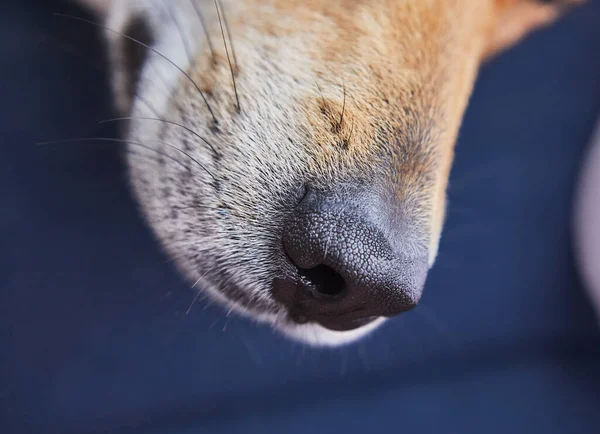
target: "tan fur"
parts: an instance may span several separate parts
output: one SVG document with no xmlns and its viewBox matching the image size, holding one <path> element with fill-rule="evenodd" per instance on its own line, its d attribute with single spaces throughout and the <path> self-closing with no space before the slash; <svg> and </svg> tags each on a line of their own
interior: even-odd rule
<svg viewBox="0 0 600 434">
<path fill-rule="evenodd" d="M 509 46 L 533 29 L 556 19 L 561 7 L 525 0 L 223 0 L 236 60 L 233 66 L 240 102 L 238 109 L 229 65 L 213 0 L 199 0 L 208 28 L 200 29 L 190 1 L 131 0 L 113 3 L 108 23 L 120 30 L 133 15 L 146 17 L 156 34 L 157 48 L 184 69 L 204 92 L 218 122 L 217 126 L 193 83 L 157 55 L 149 55 L 137 89 L 138 97 L 131 101 L 124 97 L 121 38 L 112 34 L 109 38 L 113 55 L 117 100 L 137 117 L 157 115 L 184 124 L 209 142 L 214 151 L 196 138 L 171 125 L 133 122 L 127 138 L 149 144 L 176 161 L 182 155 L 164 143 L 175 144 L 202 166 L 176 164 L 138 148 L 129 158 L 132 185 L 148 222 L 183 271 L 213 297 L 237 311 L 266 322 L 299 339 L 316 344 L 337 344 L 355 339 L 373 329 L 375 325 L 351 332 L 331 332 L 315 324 L 293 325 L 286 312 L 271 296 L 271 282 L 285 266 L 275 259 L 280 252 L 282 223 L 294 206 L 296 186 L 305 184 L 324 189 L 358 181 L 385 189 L 392 212 L 400 216 L 405 233 L 402 246 L 395 246 L 408 258 L 425 251 L 433 265 L 444 220 L 446 189 L 457 135 L 481 62 Z M 203 29 L 212 37 L 215 53 L 211 53 Z M 185 54 L 181 42 L 187 42 L 193 52 Z M 167 4 L 178 25 L 163 11 Z M 561 5 L 580 3 L 576 0 L 564 0 Z"/>
<path fill-rule="evenodd" d="M 422 194 L 424 173 L 434 168 L 436 178 L 428 193 L 434 197 L 431 224 L 432 232 L 431 241 L 436 243 L 443 223 L 445 204 L 445 192 L 453 155 L 453 147 L 480 62 L 513 44 L 534 28 L 551 23 L 561 11 L 554 5 L 518 0 L 418 0 L 378 0 L 366 2 L 356 0 L 306 1 L 275 0 L 250 2 L 249 13 L 234 22 L 238 32 L 245 33 L 243 26 L 254 26 L 276 37 L 292 33 L 320 35 L 313 49 L 313 59 L 319 68 L 315 72 L 315 79 L 338 87 L 337 98 L 331 99 L 316 95 L 305 101 L 307 116 L 315 136 L 315 174 L 330 169 L 334 163 L 332 156 L 341 147 L 347 148 L 348 166 L 358 165 L 360 161 L 369 161 L 369 154 L 373 152 L 377 131 L 382 129 L 400 138 L 418 122 L 433 130 L 428 133 L 436 140 L 437 154 L 401 167 L 406 176 L 401 181 L 398 200 L 405 200 L 412 195 L 411 187 Z M 343 121 L 339 123 L 343 105 L 343 88 L 347 97 Z M 581 3 L 581 0 L 572 0 L 565 3 Z M 265 5 L 269 5 L 270 13 L 265 13 Z M 330 75 L 335 74 L 335 84 Z"/>
</svg>

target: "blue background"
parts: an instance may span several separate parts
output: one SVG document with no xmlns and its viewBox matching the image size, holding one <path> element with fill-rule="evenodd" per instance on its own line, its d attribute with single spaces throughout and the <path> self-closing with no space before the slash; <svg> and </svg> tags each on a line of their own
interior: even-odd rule
<svg viewBox="0 0 600 434">
<path fill-rule="evenodd" d="M 551 28 L 538 33 L 483 68 L 459 138 L 456 161 L 451 178 L 449 215 L 436 266 L 429 277 L 422 306 L 389 322 L 368 339 L 344 349 L 316 350 L 285 340 L 268 329 L 237 318 L 226 318 L 222 309 L 198 300 L 186 314 L 194 296 L 142 223 L 127 188 L 118 145 L 85 143 L 35 146 L 36 141 L 89 136 L 117 136 L 114 125 L 101 127 L 96 122 L 112 117 L 102 49 L 94 28 L 52 16 L 52 12 L 83 13 L 59 2 L 5 0 L 0 17 L 0 307 L 0 433 L 154 433 L 183 434 L 205 432 L 279 433 L 335 432 L 480 433 L 600 433 L 600 333 L 574 270 L 570 230 L 570 210 L 577 169 L 600 110 L 600 4 L 594 1 Z"/>
</svg>

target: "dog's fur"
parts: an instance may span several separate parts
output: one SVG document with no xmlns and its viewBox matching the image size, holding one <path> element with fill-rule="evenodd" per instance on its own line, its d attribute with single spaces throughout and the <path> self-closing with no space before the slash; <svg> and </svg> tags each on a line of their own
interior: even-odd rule
<svg viewBox="0 0 600 434">
<path fill-rule="evenodd" d="M 191 282 L 231 309 L 269 323 L 289 335 L 314 344 L 340 344 L 360 337 L 383 321 L 349 332 L 334 332 L 314 324 L 297 325 L 288 319 L 287 312 L 272 298 L 271 283 L 285 265 L 280 263 L 282 225 L 307 185 L 323 188 L 358 182 L 379 183 L 395 193 L 388 200 L 400 203 L 406 234 L 400 247 L 406 256 L 419 249 L 428 251 L 430 267 L 435 259 L 444 217 L 446 188 L 459 126 L 481 62 L 521 39 L 528 31 L 554 21 L 564 7 L 579 1 L 491 0 L 222 0 L 86 0 L 106 24 L 116 103 L 125 116 L 132 116 L 126 138 L 131 142 L 128 157 L 132 187 L 150 226 Z M 144 49 L 114 31 L 134 37 L 151 46 L 156 52 Z M 148 118 L 157 118 L 181 124 L 186 128 Z"/>
</svg>

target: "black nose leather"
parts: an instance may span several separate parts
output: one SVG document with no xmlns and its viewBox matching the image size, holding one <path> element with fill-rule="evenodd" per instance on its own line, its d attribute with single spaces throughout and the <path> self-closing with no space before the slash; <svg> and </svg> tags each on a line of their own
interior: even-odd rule
<svg viewBox="0 0 600 434">
<path fill-rule="evenodd" d="M 313 321 L 335 330 L 347 330 L 361 326 L 380 316 L 391 316 L 415 307 L 420 298 L 428 269 L 425 252 L 409 255 L 396 251 L 402 239 L 399 227 L 395 229 L 396 218 L 387 214 L 396 208 L 388 206 L 372 196 L 340 191 L 325 193 L 310 189 L 285 226 L 283 237 L 284 249 L 294 269 L 289 278 L 278 280 L 275 285 L 275 295 L 287 305 L 291 316 L 299 322 Z"/>
</svg>

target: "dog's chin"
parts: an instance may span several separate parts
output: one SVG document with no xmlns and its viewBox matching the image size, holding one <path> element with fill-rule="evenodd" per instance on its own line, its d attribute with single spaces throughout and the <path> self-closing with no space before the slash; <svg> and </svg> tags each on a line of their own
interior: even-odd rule
<svg viewBox="0 0 600 434">
<path fill-rule="evenodd" d="M 297 324 L 290 320 L 275 325 L 276 329 L 285 335 L 295 340 L 317 347 L 336 347 L 352 343 L 366 336 L 382 324 L 386 318 L 380 317 L 375 320 L 361 327 L 352 330 L 344 331 L 337 331 L 326 328 L 319 324 L 315 323 Z"/>
<path fill-rule="evenodd" d="M 338 331 L 327 328 L 317 323 L 311 322 L 300 324 L 293 320 L 288 314 L 286 309 L 282 307 L 278 308 L 275 314 L 272 308 L 263 310 L 256 307 L 249 307 L 231 299 L 226 295 L 205 281 L 206 292 L 213 300 L 224 306 L 229 310 L 256 322 L 271 326 L 274 330 L 295 341 L 316 347 L 337 347 L 354 342 L 364 337 L 373 331 L 385 321 L 386 317 L 380 317 L 360 327 L 345 331 Z"/>
</svg>

